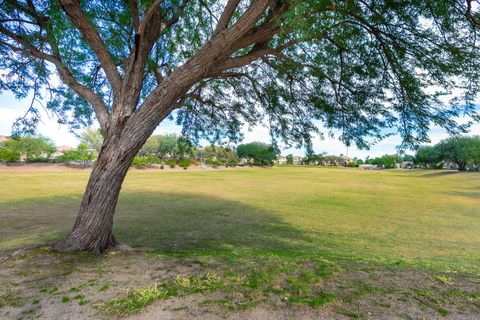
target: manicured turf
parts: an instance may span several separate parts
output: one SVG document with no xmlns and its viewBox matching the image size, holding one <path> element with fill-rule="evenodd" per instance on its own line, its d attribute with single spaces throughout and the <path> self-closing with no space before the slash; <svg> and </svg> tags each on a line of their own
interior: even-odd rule
<svg viewBox="0 0 480 320">
<path fill-rule="evenodd" d="M 177 172 L 133 171 L 128 174 L 120 199 L 115 224 L 116 237 L 130 246 L 149 246 L 166 253 L 206 255 L 264 255 L 325 258 L 330 260 L 347 259 L 376 264 L 404 264 L 441 271 L 451 270 L 473 272 L 480 272 L 480 174 L 439 171 L 365 171 L 354 169 L 307 167 L 281 167 Z M 0 172 L 0 251 L 58 239 L 72 227 L 89 171 L 58 172 L 19 172 Z"/>
</svg>

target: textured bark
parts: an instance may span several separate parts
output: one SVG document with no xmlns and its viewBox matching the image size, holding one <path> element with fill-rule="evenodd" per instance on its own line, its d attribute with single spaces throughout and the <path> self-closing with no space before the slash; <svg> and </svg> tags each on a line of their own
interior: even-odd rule
<svg viewBox="0 0 480 320">
<path fill-rule="evenodd" d="M 166 27 L 176 22 L 177 16 L 165 21 L 159 19 L 157 7 L 162 0 L 155 1 L 138 25 L 136 37 L 138 45 L 133 48 L 126 64 L 126 72 L 123 79 L 118 79 L 105 46 L 100 43 L 101 39 L 80 11 L 78 1 L 74 0 L 62 0 L 64 8 L 94 50 L 112 85 L 114 100 L 112 110 L 106 115 L 100 114 L 99 118 L 106 133 L 104 143 L 90 177 L 75 224 L 71 232 L 53 246 L 60 251 L 88 251 L 99 253 L 116 246 L 117 242 L 113 234 L 113 219 L 122 184 L 132 161 L 138 151 L 160 122 L 174 110 L 191 87 L 200 80 L 217 75 L 223 71 L 213 67 L 221 63 L 229 63 L 232 58 L 227 58 L 238 49 L 233 45 L 252 29 L 267 7 L 268 0 L 257 0 L 238 20 L 232 27 L 228 28 L 228 23 L 238 4 L 236 0 L 231 1 L 215 35 L 194 55 L 183 65 L 174 70 L 141 104 L 137 106 L 142 85 L 146 60 L 153 44 Z M 235 64 L 248 63 L 260 57 L 256 54 L 246 55 L 252 59 L 239 62 L 234 59 Z"/>
<path fill-rule="evenodd" d="M 60 251 L 90 251 L 96 253 L 100 253 L 107 249 L 116 245 L 116 241 L 113 234 L 113 219 L 118 198 L 123 181 L 126 175 L 131 162 L 135 154 L 121 154 L 116 143 L 104 145 L 93 169 L 86 189 L 76 221 L 72 230 L 64 239 L 55 244 L 55 248 Z"/>
</svg>

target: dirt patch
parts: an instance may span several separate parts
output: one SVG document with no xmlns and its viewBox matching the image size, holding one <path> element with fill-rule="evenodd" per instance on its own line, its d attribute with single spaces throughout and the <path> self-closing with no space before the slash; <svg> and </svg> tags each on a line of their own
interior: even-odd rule
<svg viewBox="0 0 480 320">
<path fill-rule="evenodd" d="M 158 299 L 147 304 L 134 314 L 124 316 L 129 319 L 356 319 L 480 319 L 480 277 L 474 275 L 438 274 L 414 269 L 358 266 L 348 270 L 342 269 L 323 280 L 310 284 L 319 292 L 329 292 L 334 298 L 316 308 L 303 304 L 291 304 L 287 298 L 288 294 L 278 288 L 292 279 L 277 279 L 271 283 L 271 290 L 248 288 L 250 296 L 263 296 L 258 302 L 249 306 L 232 308 L 231 302 L 244 300 L 245 292 L 241 290 L 233 291 L 216 290 L 182 295 L 165 299 Z M 121 317 L 106 312 L 109 301 L 125 298 L 131 290 L 151 287 L 155 285 L 172 283 L 178 275 L 193 276 L 207 273 L 226 274 L 228 268 L 221 259 L 206 257 L 194 258 L 177 258 L 149 253 L 121 253 L 96 256 L 85 254 L 60 254 L 43 250 L 36 250 L 27 254 L 10 258 L 0 265 L 0 319 L 107 319 Z M 305 271 L 314 266 L 305 262 Z M 256 258 L 255 263 L 262 263 L 262 258 Z M 239 269 L 249 271 L 243 265 Z"/>
</svg>

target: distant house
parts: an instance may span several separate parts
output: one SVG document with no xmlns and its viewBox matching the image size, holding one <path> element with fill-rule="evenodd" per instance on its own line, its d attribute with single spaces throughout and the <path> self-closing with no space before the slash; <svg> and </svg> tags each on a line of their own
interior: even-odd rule
<svg viewBox="0 0 480 320">
<path fill-rule="evenodd" d="M 443 164 L 443 168 L 446 169 L 453 169 L 458 170 L 458 165 L 454 163 L 449 161 L 445 161 Z"/>
<path fill-rule="evenodd" d="M 359 164 L 359 169 L 368 170 L 375 170 L 382 169 L 382 167 L 377 166 L 379 165 L 367 164 L 361 164 L 360 166 Z"/>
<path fill-rule="evenodd" d="M 413 161 L 404 161 L 400 164 L 400 168 L 405 169 L 411 169 L 415 167 L 415 165 Z"/>
<path fill-rule="evenodd" d="M 4 135 L 0 135 L 0 143 L 5 141 L 9 139 L 10 137 Z"/>
<path fill-rule="evenodd" d="M 302 162 L 303 158 L 299 156 L 294 156 L 293 159 L 293 163 L 294 165 L 298 165 L 302 164 Z"/>
<path fill-rule="evenodd" d="M 274 163 L 277 164 L 281 165 L 283 164 L 287 164 L 287 158 L 283 156 L 278 156 L 276 160 L 274 160 Z"/>
<path fill-rule="evenodd" d="M 345 156 L 341 156 L 339 157 L 340 159 L 337 165 L 343 166 L 347 166 L 350 163 L 355 163 L 356 161 L 351 158 Z"/>
<path fill-rule="evenodd" d="M 58 146 L 57 148 L 56 146 L 56 150 L 51 156 L 52 158 L 56 158 L 64 154 L 66 152 L 75 149 L 69 146 Z"/>
</svg>

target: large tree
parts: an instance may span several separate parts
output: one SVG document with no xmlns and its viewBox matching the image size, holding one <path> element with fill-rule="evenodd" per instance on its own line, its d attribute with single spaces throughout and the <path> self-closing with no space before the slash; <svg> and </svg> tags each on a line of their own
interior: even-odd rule
<svg viewBox="0 0 480 320">
<path fill-rule="evenodd" d="M 443 161 L 439 148 L 435 146 L 421 146 L 423 147 L 419 147 L 416 153 L 415 157 L 415 161 L 416 163 L 424 166 L 427 167 L 435 168 L 439 162 Z"/>
<path fill-rule="evenodd" d="M 4 142 L 3 144 L 5 148 L 16 154 L 18 154 L 22 157 L 28 162 L 33 160 L 36 158 L 48 158 L 54 153 L 56 149 L 55 145 L 49 138 L 42 136 L 35 136 L 28 135 L 24 136 L 16 136 Z"/>
<path fill-rule="evenodd" d="M 35 101 L 49 100 L 45 106 L 74 127 L 90 123 L 94 114 L 104 133 L 104 141 L 87 186 L 73 230 L 55 246 L 59 250 L 86 250 L 101 252 L 117 243 L 112 232 L 113 218 L 120 189 L 131 161 L 160 122 L 172 114 L 183 127 L 183 134 L 192 139 L 202 138 L 239 140 L 242 124 L 268 123 L 274 143 L 278 138 L 309 148 L 317 124 L 322 123 L 329 129 L 340 129 L 342 141 L 364 147 L 397 129 L 407 147 L 428 140 L 428 126 L 434 124 L 456 132 L 466 130 L 455 122 L 456 115 L 472 116 L 475 112 L 471 102 L 478 79 L 478 51 L 474 28 L 479 26 L 477 7 L 471 0 L 382 1 L 378 0 L 201 0 L 84 1 L 74 0 L 2 0 L 0 12 L 0 44 L 1 90 L 12 90 L 21 98 L 33 91 L 33 99 L 28 115 L 18 120 L 16 129 L 33 130 L 39 115 Z M 440 104 L 438 94 L 448 92 L 457 87 L 465 88 L 467 103 Z"/>
<path fill-rule="evenodd" d="M 472 165 L 477 166 L 479 162 L 480 146 L 480 136 L 453 136 L 439 142 L 435 147 L 443 160 L 452 162 L 456 164 L 459 171 L 465 171 L 467 167 Z"/>
<path fill-rule="evenodd" d="M 252 142 L 250 143 L 242 144 L 238 146 L 236 150 L 238 157 L 242 159 L 246 159 L 247 161 L 252 162 L 252 161 L 256 164 L 268 165 L 272 164 L 275 159 L 277 158 L 277 154 L 275 150 L 272 146 L 265 143 L 257 142 Z"/>
</svg>

